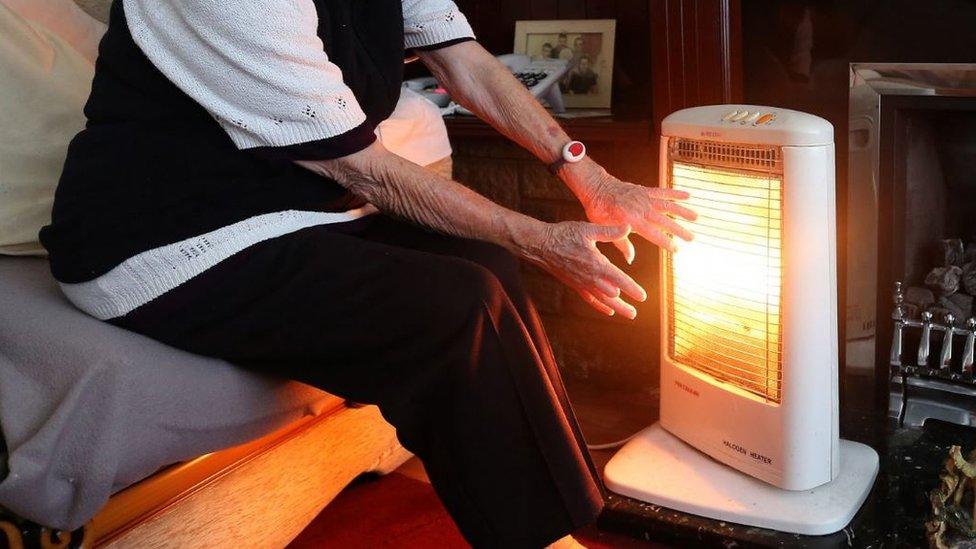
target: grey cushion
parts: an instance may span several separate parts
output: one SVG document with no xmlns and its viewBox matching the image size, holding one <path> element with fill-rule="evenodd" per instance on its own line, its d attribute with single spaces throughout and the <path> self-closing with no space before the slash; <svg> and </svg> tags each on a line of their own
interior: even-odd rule
<svg viewBox="0 0 976 549">
<path fill-rule="evenodd" d="M 109 13 L 112 2 L 112 0 L 74 0 L 74 2 L 92 17 L 104 23 L 107 23 L 109 18 Z"/>
<path fill-rule="evenodd" d="M 6 476 L 0 468 L 0 505 L 23 517 L 57 529 L 76 529 L 95 515 L 111 494 L 149 475 L 162 466 L 244 442 L 333 404 L 336 398 L 299 383 L 272 379 L 238 369 L 230 364 L 189 354 L 96 320 L 74 309 L 60 294 L 43 258 L 0 258 L 0 431 L 6 446 Z"/>
</svg>

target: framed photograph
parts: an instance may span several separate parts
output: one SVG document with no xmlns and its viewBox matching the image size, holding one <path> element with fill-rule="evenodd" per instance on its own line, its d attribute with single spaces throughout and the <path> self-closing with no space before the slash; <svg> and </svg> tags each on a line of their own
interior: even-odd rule
<svg viewBox="0 0 976 549">
<path fill-rule="evenodd" d="M 566 59 L 569 63 L 569 70 L 559 83 L 565 105 L 569 108 L 607 108 L 611 106 L 615 29 L 616 20 L 553 20 L 549 21 L 516 21 L 513 52 L 538 58 Z"/>
</svg>

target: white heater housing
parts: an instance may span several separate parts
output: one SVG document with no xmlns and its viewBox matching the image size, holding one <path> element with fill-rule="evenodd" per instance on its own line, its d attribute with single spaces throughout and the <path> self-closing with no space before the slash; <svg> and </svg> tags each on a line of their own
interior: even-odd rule
<svg viewBox="0 0 976 549">
<path fill-rule="evenodd" d="M 688 205 L 700 215 L 699 221 L 687 224 L 697 237 L 676 254 L 662 254 L 661 424 L 667 431 L 722 462 L 783 489 L 804 490 L 829 482 L 839 473 L 837 292 L 836 288 L 834 150 L 832 125 L 821 117 L 780 109 L 715 106 L 682 110 L 667 117 L 662 125 L 661 180 L 665 185 L 690 191 Z M 773 116 L 764 124 L 736 121 L 733 112 Z"/>
<path fill-rule="evenodd" d="M 842 460 L 838 426 L 838 355 L 833 127 L 823 118 L 791 110 L 747 105 L 721 105 L 686 109 L 669 115 L 662 124 L 660 185 L 689 191 L 688 205 L 700 215 L 697 221 L 684 223 L 695 235 L 694 242 L 680 243 L 678 253 L 661 253 L 662 330 L 660 428 L 650 428 L 620 451 L 605 469 L 610 489 L 648 501 L 725 520 L 804 533 L 824 533 L 842 528 L 862 503 L 877 471 L 877 455 L 869 448 L 856 444 L 857 473 L 868 481 L 839 503 L 852 508 L 828 519 L 813 517 L 816 527 L 775 520 L 777 509 L 795 513 L 805 505 L 794 497 L 794 506 L 774 501 L 778 495 L 828 486 L 841 472 Z M 727 466 L 753 477 L 718 499 L 740 500 L 709 505 L 708 491 L 675 496 L 667 474 L 647 473 L 657 452 L 657 465 L 698 462 L 695 474 L 707 476 L 695 488 L 710 487 L 709 478 L 728 484 L 730 471 L 705 472 L 696 458 L 674 461 L 674 449 L 687 446 L 665 440 L 668 433 Z M 821 490 L 831 505 L 838 503 L 837 493 Z M 742 488 L 755 485 L 756 493 Z"/>
</svg>

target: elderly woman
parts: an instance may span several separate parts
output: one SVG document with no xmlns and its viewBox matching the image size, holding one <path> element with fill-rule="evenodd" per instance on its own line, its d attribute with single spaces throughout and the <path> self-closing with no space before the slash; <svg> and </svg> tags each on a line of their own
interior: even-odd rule
<svg viewBox="0 0 976 549">
<path fill-rule="evenodd" d="M 631 262 L 630 229 L 660 246 L 671 247 L 670 236 L 691 237 L 668 216 L 693 214 L 674 202 L 681 194 L 618 181 L 589 159 L 503 66 L 475 42 L 464 16 L 447 0 L 115 0 L 86 111 L 88 126 L 72 142 L 56 198 L 52 223 L 41 232 L 55 276 L 71 301 L 93 316 L 188 351 L 225 359 L 242 367 L 305 382 L 355 401 L 377 404 L 406 447 L 422 459 L 434 487 L 466 538 L 475 546 L 541 547 L 595 519 L 603 500 L 542 326 L 520 280 L 517 257 L 546 268 L 602 313 L 633 318 L 637 312 L 625 299 L 644 301 L 645 290 L 598 252 L 595 242 L 614 242 Z M 375 126 L 391 114 L 399 95 L 405 49 L 417 53 L 453 97 L 545 162 L 581 200 L 592 222 L 545 223 L 499 206 L 455 182 L 391 154 L 375 139 Z"/>
</svg>

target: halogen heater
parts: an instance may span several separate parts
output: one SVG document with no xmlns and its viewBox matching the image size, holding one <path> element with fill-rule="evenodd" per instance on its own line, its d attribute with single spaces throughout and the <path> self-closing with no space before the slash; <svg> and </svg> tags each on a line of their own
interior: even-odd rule
<svg viewBox="0 0 976 549">
<path fill-rule="evenodd" d="M 724 105 L 686 109 L 669 115 L 662 124 L 660 184 L 691 193 L 687 205 L 699 213 L 696 222 L 682 223 L 694 233 L 695 239 L 661 255 L 661 385 L 660 422 L 639 433 L 612 458 L 605 468 L 606 485 L 614 492 L 655 504 L 724 521 L 810 535 L 833 533 L 845 527 L 866 498 L 878 470 L 878 454 L 866 445 L 838 439 L 838 356 L 833 128 L 825 119 L 792 110 L 744 105 Z"/>
</svg>

